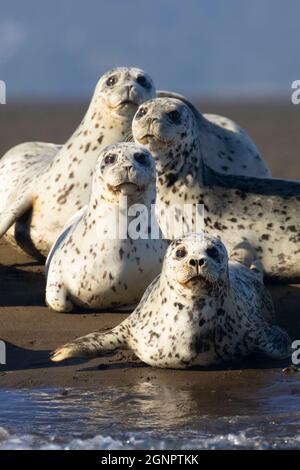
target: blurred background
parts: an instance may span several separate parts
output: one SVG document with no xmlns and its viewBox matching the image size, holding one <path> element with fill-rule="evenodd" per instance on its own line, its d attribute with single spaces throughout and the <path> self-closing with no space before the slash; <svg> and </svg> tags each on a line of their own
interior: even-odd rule
<svg viewBox="0 0 300 470">
<path fill-rule="evenodd" d="M 26 140 L 44 140 L 63 143 L 79 123 L 100 75 L 112 66 L 127 65 L 138 66 L 149 72 L 158 88 L 178 91 L 190 97 L 202 111 L 224 114 L 239 122 L 253 138 L 269 163 L 274 175 L 280 177 L 300 178 L 298 159 L 300 148 L 299 118 L 300 107 L 291 103 L 291 83 L 300 78 L 299 59 L 299 32 L 300 0 L 185 0 L 84 0 L 48 0 L 0 1 L 0 79 L 5 81 L 7 86 L 7 105 L 0 105 L 0 155 L 16 143 Z"/>
</svg>

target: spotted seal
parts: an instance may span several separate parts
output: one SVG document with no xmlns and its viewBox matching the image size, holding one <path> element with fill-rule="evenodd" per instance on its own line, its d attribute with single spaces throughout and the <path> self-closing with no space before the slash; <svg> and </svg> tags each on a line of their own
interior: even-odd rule
<svg viewBox="0 0 300 470">
<path fill-rule="evenodd" d="M 243 175 L 261 177 L 270 177 L 271 173 L 266 163 L 259 153 L 254 143 L 243 129 L 234 122 L 226 117 L 212 114 L 202 114 L 184 97 L 175 93 L 161 91 L 158 98 L 152 100 L 145 105 L 140 107 L 138 112 L 135 116 L 133 127 L 134 137 L 141 143 L 149 141 L 147 131 L 151 136 L 153 128 L 161 126 L 166 128 L 168 124 L 159 119 L 162 107 L 167 107 L 171 110 L 166 116 L 169 123 L 175 124 L 179 124 L 180 114 L 177 113 L 176 107 L 179 102 L 188 106 L 193 115 L 197 124 L 195 131 L 201 144 L 201 154 L 199 153 L 198 158 L 202 158 L 206 164 L 216 171 L 226 174 L 237 175 Z M 167 141 L 170 148 L 171 142 L 172 133 L 169 129 L 169 139 Z M 179 137 L 179 127 L 172 130 Z M 140 118 L 143 122 L 143 127 L 136 123 Z M 156 111 L 158 114 L 158 120 L 156 125 Z M 186 137 L 183 132 L 181 137 Z M 175 110 L 171 111 L 172 105 Z M 145 127 L 147 122 L 148 128 Z M 143 114 L 147 111 L 147 115 Z"/>
<path fill-rule="evenodd" d="M 102 76 L 97 85 L 87 112 L 79 126 L 61 149 L 54 147 L 51 155 L 48 144 L 39 143 L 39 156 L 30 143 L 22 147 L 14 148 L 0 160 L 1 191 L 0 208 L 0 236 L 6 233 L 11 226 L 17 221 L 16 227 L 12 227 L 7 234 L 8 240 L 15 242 L 32 255 L 38 257 L 47 255 L 57 235 L 63 227 L 65 222 L 78 210 L 88 203 L 93 170 L 100 150 L 108 145 L 125 140 L 131 132 L 131 124 L 133 116 L 141 103 L 155 96 L 156 92 L 152 79 L 143 70 L 136 68 L 121 67 L 109 71 Z M 43 144 L 47 154 L 45 158 L 42 150 Z"/>
<path fill-rule="evenodd" d="M 97 356 L 104 352 L 124 348 L 131 348 L 141 360 L 152 366 L 164 368 L 184 368 L 192 366 L 209 366 L 225 361 L 235 361 L 254 352 L 260 352 L 277 360 L 289 356 L 291 342 L 287 334 L 280 328 L 271 324 L 266 318 L 273 316 L 273 307 L 270 295 L 263 285 L 261 274 L 255 264 L 248 267 L 234 260 L 229 261 L 226 249 L 222 242 L 213 236 L 205 234 L 190 234 L 172 242 L 166 253 L 161 273 L 148 288 L 136 310 L 124 321 L 109 332 L 93 333 L 78 339 L 59 348 L 52 354 L 52 361 L 56 362 L 73 357 Z"/>
<path fill-rule="evenodd" d="M 203 158 L 199 158 L 203 151 L 203 143 L 198 134 L 199 123 L 190 108 L 182 102 L 173 99 L 159 98 L 148 102 L 140 107 L 133 121 L 133 135 L 136 142 L 141 143 L 150 151 L 156 160 L 157 174 L 157 204 L 160 224 L 167 238 L 175 238 L 174 233 L 164 221 L 165 215 L 172 205 L 178 205 L 181 213 L 185 204 L 202 204 L 204 208 L 204 230 L 209 233 L 216 233 L 230 250 L 241 240 L 247 240 L 254 246 L 263 265 L 265 274 L 270 278 L 285 282 L 299 281 L 300 277 L 300 183 L 295 181 L 222 174 L 206 165 Z M 191 225 L 186 231 L 195 231 Z"/>
<path fill-rule="evenodd" d="M 46 302 L 52 309 L 62 312 L 71 311 L 76 304 L 88 308 L 112 308 L 138 304 L 147 285 L 159 274 L 168 242 L 158 234 L 156 239 L 149 236 L 148 230 L 151 226 L 151 205 L 155 200 L 155 162 L 148 151 L 132 143 L 120 143 L 105 148 L 98 158 L 93 178 L 90 200 L 86 209 L 82 209 L 78 216 L 74 216 L 73 220 L 61 234 L 50 252 L 46 265 L 48 271 L 46 293 Z M 134 223 L 134 229 L 143 218 L 136 219 L 136 212 L 140 212 L 141 207 L 145 210 L 144 229 L 139 226 L 137 234 L 132 233 L 130 224 Z M 121 236 L 120 224 L 128 228 L 128 235 Z"/>
</svg>

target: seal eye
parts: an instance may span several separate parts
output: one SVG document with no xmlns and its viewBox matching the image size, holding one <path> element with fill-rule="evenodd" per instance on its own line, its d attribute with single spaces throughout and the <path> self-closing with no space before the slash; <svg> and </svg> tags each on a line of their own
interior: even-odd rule
<svg viewBox="0 0 300 470">
<path fill-rule="evenodd" d="M 206 251 L 207 255 L 211 258 L 217 260 L 219 259 L 219 253 L 217 249 L 218 248 L 213 247 L 209 247 Z"/>
<path fill-rule="evenodd" d="M 168 113 L 169 120 L 170 119 L 173 123 L 177 124 L 180 124 L 181 120 L 181 117 L 179 111 L 175 110 Z"/>
<path fill-rule="evenodd" d="M 177 249 L 175 254 L 177 258 L 184 258 L 187 254 L 187 252 L 185 248 L 181 248 Z"/>
<path fill-rule="evenodd" d="M 112 76 L 108 78 L 106 82 L 107 86 L 112 87 L 110 86 L 114 86 L 117 83 L 118 79 L 116 75 L 112 75 Z"/>
<path fill-rule="evenodd" d="M 138 84 L 139 84 L 143 87 L 149 89 L 151 86 L 150 82 L 147 80 L 145 76 L 141 75 L 139 75 L 136 80 Z"/>
<path fill-rule="evenodd" d="M 141 107 L 143 108 L 140 108 L 137 112 L 135 116 L 135 120 L 136 118 L 137 120 L 141 118 L 147 114 L 147 108 Z"/>
<path fill-rule="evenodd" d="M 143 165 L 147 164 L 148 162 L 147 156 L 143 153 L 135 153 L 134 155 L 134 159 L 139 163 Z"/>
<path fill-rule="evenodd" d="M 105 156 L 104 160 L 105 164 L 111 164 L 115 163 L 115 162 L 117 158 L 118 157 L 114 154 L 109 154 Z"/>
</svg>

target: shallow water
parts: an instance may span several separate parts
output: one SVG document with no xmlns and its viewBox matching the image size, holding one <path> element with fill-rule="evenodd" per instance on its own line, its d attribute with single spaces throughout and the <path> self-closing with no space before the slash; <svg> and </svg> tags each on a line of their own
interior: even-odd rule
<svg viewBox="0 0 300 470">
<path fill-rule="evenodd" d="M 214 400 L 214 392 L 212 388 L 210 397 L 203 397 L 194 387 L 182 388 L 175 388 L 143 382 L 137 386 L 112 388 L 103 386 L 92 392 L 75 389 L 0 390 L 0 449 L 207 449 L 239 449 L 300 448 L 300 413 L 298 392 L 294 395 L 286 396 L 269 387 L 261 388 L 258 394 L 244 398 L 224 398 L 223 404 L 217 396 Z"/>
</svg>

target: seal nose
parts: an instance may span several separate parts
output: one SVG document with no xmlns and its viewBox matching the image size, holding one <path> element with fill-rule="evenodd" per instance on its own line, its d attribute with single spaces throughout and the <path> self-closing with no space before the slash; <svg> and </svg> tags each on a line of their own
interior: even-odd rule
<svg viewBox="0 0 300 470">
<path fill-rule="evenodd" d="M 189 261 L 190 266 L 197 267 L 197 268 L 202 266 L 206 264 L 206 259 L 207 258 L 203 257 L 198 259 L 193 258 L 192 257 Z"/>
<path fill-rule="evenodd" d="M 132 92 L 132 85 L 127 85 L 125 89 L 126 89 L 126 98 L 129 100 L 131 96 Z"/>
<path fill-rule="evenodd" d="M 127 90 L 128 96 L 135 91 L 135 87 L 134 84 L 131 84 L 127 86 Z"/>
<path fill-rule="evenodd" d="M 125 165 L 124 164 L 124 168 L 129 172 L 132 170 L 133 166 L 131 163 L 129 163 Z"/>
<path fill-rule="evenodd" d="M 155 124 L 159 123 L 159 119 L 156 117 L 148 117 L 147 119 L 147 123 L 149 131 L 153 133 L 158 126 L 155 126 Z"/>
</svg>

